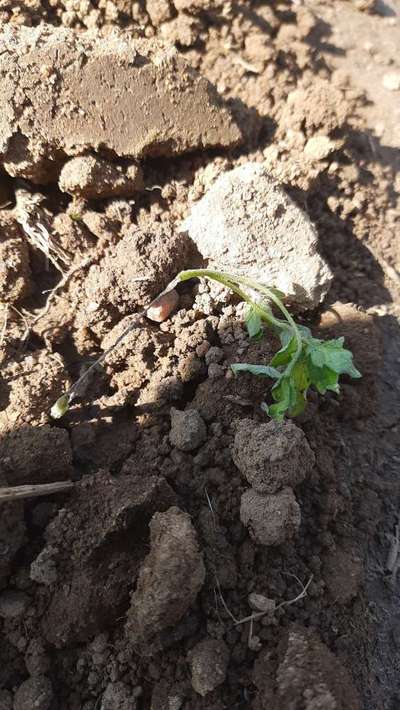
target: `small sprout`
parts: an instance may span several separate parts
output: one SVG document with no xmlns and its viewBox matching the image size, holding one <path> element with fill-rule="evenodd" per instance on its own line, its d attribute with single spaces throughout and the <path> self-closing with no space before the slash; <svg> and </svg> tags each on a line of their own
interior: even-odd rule
<svg viewBox="0 0 400 710">
<path fill-rule="evenodd" d="M 69 212 L 69 216 L 72 221 L 76 221 L 77 222 L 82 221 L 82 214 L 81 214 L 77 212 Z"/>
<path fill-rule="evenodd" d="M 339 393 L 339 376 L 345 374 L 353 378 L 360 378 L 361 374 L 354 366 L 352 353 L 344 347 L 344 338 L 323 341 L 313 337 L 309 329 L 296 323 L 282 301 L 283 294 L 276 289 L 245 277 L 202 269 L 185 271 L 179 274 L 180 280 L 203 277 L 219 282 L 228 287 L 250 305 L 245 323 L 250 337 L 262 337 L 263 321 L 277 334 L 281 342 L 281 348 L 267 365 L 257 365 L 246 363 L 233 364 L 231 368 L 234 373 L 245 372 L 275 380 L 271 390 L 272 404 L 263 403 L 262 408 L 273 419 L 281 422 L 286 414 L 293 417 L 302 413 L 306 405 L 308 389 L 312 386 L 321 394 L 331 391 Z M 285 319 L 279 319 L 273 315 L 270 304 L 275 305 Z"/>
<path fill-rule="evenodd" d="M 269 364 L 236 363 L 231 366 L 233 373 L 246 372 L 276 381 L 271 388 L 272 404 L 263 403 L 262 408 L 273 420 L 282 421 L 286 415 L 293 417 L 302 413 L 306 405 L 308 389 L 313 386 L 321 395 L 329 391 L 339 393 L 339 376 L 345 374 L 353 378 L 360 378 L 361 374 L 354 366 L 352 353 L 344 347 L 344 337 L 325 341 L 313 337 L 309 329 L 296 323 L 283 302 L 284 295 L 274 287 L 270 287 L 246 277 L 205 269 L 181 271 L 174 280 L 148 305 L 147 309 L 134 315 L 132 322 L 108 349 L 88 368 L 67 393 L 60 397 L 51 409 L 51 417 L 58 419 L 65 414 L 80 385 L 89 375 L 127 336 L 140 322 L 143 317 L 156 313 L 159 321 L 166 313 L 161 314 L 160 305 L 177 301 L 177 295 L 173 291 L 178 283 L 195 278 L 208 278 L 229 288 L 250 306 L 245 320 L 249 335 L 253 338 L 263 337 L 263 323 L 267 324 L 279 337 L 282 347 L 274 356 Z M 272 305 L 279 310 L 284 318 L 277 318 L 272 311 Z"/>
<path fill-rule="evenodd" d="M 70 398 L 69 394 L 64 394 L 60 396 L 52 407 L 50 411 L 51 417 L 55 419 L 60 419 L 65 415 L 69 408 Z"/>
</svg>

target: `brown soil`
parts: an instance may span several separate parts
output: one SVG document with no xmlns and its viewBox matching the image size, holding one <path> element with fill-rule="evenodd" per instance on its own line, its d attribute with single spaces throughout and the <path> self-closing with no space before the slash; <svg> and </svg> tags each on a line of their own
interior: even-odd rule
<svg viewBox="0 0 400 710">
<path fill-rule="evenodd" d="M 222 0 L 108 1 L 33 0 L 0 5 L 1 80 L 5 109 L 0 120 L 0 299 L 0 484 L 10 486 L 73 479 L 73 492 L 0 505 L 0 708 L 6 710 L 242 710 L 394 710 L 400 706 L 398 667 L 400 627 L 396 555 L 398 513 L 400 309 L 399 247 L 395 237 L 400 187 L 397 131 L 398 91 L 386 89 L 383 74 L 399 72 L 399 2 L 230 2 Z M 251 162 L 261 163 L 293 209 L 301 208 L 333 285 L 319 309 L 299 317 L 320 337 L 344 336 L 364 377 L 356 382 L 344 379 L 341 395 L 311 396 L 306 412 L 293 423 L 271 424 L 260 408 L 269 381 L 246 374 L 234 378 L 229 367 L 233 362 L 265 363 L 279 347 L 274 335 L 250 341 L 243 325 L 243 307 L 221 289 L 190 282 L 177 288 L 168 321 L 145 320 L 85 383 L 68 415 L 55 423 L 48 414 L 53 401 L 123 332 L 133 314 L 146 307 L 181 269 L 202 261 L 181 223 L 222 174 Z M 38 249 L 38 234 L 50 241 Z"/>
</svg>

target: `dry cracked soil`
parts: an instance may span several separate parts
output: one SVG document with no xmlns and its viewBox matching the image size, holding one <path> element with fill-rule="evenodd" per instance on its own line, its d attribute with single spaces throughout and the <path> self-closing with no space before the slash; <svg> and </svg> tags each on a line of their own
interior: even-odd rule
<svg viewBox="0 0 400 710">
<path fill-rule="evenodd" d="M 400 505 L 399 472 L 400 255 L 399 240 L 400 3 L 396 0 L 275 1 L 187 0 L 7 0 L 0 3 L 0 551 L 0 710 L 398 710 L 400 706 Z M 159 303 L 80 386 L 69 412 L 57 422 L 48 415 L 52 404 L 122 333 L 130 322 L 183 269 L 209 263 L 271 278 L 286 293 L 298 319 L 320 337 L 344 337 L 364 377 L 354 382 L 343 378 L 340 395 L 310 393 L 307 409 L 298 419 L 275 423 L 261 409 L 269 381 L 245 373 L 234 377 L 229 367 L 234 362 L 266 363 L 280 346 L 268 329 L 261 340 L 247 337 L 243 305 L 225 290 L 202 281 L 180 284 L 164 305 Z M 72 480 L 73 488 L 51 495 L 1 500 L 3 488 L 50 484 Z"/>
</svg>

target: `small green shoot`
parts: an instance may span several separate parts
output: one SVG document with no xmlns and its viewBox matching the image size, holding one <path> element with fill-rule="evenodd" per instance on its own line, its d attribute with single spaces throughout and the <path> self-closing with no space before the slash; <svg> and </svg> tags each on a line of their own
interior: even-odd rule
<svg viewBox="0 0 400 710">
<path fill-rule="evenodd" d="M 345 374 L 353 378 L 360 378 L 361 374 L 354 366 L 352 353 L 344 347 L 344 338 L 325 341 L 313 337 L 309 329 L 296 323 L 282 302 L 283 293 L 250 279 L 220 272 L 199 269 L 199 270 L 181 272 L 178 277 L 182 281 L 197 277 L 203 277 L 224 284 L 248 303 L 249 307 L 246 319 L 246 326 L 250 337 L 261 337 L 263 332 L 263 322 L 269 325 L 280 339 L 282 347 L 275 355 L 269 364 L 254 365 L 246 363 L 234 364 L 231 367 L 234 373 L 247 372 L 276 381 L 271 389 L 272 404 L 263 403 L 262 407 L 269 417 L 281 422 L 286 414 L 293 417 L 302 413 L 305 408 L 308 389 L 313 386 L 321 395 L 331 391 L 339 393 L 339 376 Z M 285 319 L 278 319 L 272 313 L 270 303 L 275 305 Z"/>
<path fill-rule="evenodd" d="M 222 284 L 238 295 L 249 307 L 246 319 L 246 327 L 251 338 L 258 338 L 263 336 L 263 323 L 267 324 L 279 337 L 281 344 L 280 350 L 275 354 L 270 363 L 257 365 L 246 363 L 233 364 L 231 368 L 234 373 L 246 372 L 275 381 L 271 389 L 272 404 L 263 403 L 262 408 L 272 418 L 281 422 L 286 414 L 293 417 L 298 415 L 305 409 L 308 389 L 313 386 L 321 395 L 328 391 L 339 392 L 339 376 L 346 374 L 353 378 L 360 378 L 361 374 L 354 366 L 352 353 L 344 347 L 344 338 L 323 341 L 313 337 L 309 329 L 296 323 L 283 303 L 284 293 L 249 278 L 206 269 L 181 271 L 176 278 L 149 304 L 148 309 L 162 296 L 181 282 L 196 278 L 206 278 Z M 56 419 L 61 418 L 68 410 L 70 403 L 77 395 L 79 387 L 88 376 L 127 336 L 139 323 L 146 314 L 146 310 L 134 315 L 132 321 L 120 336 L 56 402 L 51 409 L 51 416 Z M 272 311 L 273 304 L 284 318 L 277 318 Z"/>
</svg>

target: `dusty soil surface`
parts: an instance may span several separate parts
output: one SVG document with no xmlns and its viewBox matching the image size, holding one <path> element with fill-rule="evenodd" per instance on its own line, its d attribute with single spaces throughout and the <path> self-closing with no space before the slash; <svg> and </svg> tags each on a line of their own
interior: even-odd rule
<svg viewBox="0 0 400 710">
<path fill-rule="evenodd" d="M 400 9 L 399 2 L 231 2 L 227 0 L 81 0 L 31 0 L 25 3 L 0 3 L 0 84 L 5 107 L 0 118 L 0 486 L 75 481 L 72 492 L 0 504 L 0 710 L 241 710 L 395 710 L 399 707 L 400 563 L 399 415 L 400 307 L 399 193 Z M 56 423 L 48 414 L 53 401 L 121 334 L 135 312 L 141 311 L 182 268 L 200 265 L 216 248 L 211 215 L 221 217 L 226 263 L 231 263 L 229 228 L 242 229 L 251 257 L 259 251 L 260 213 L 266 221 L 266 247 L 281 234 L 268 259 L 288 253 L 290 279 L 310 309 L 297 316 L 320 337 L 344 337 L 364 378 L 356 382 L 344 379 L 340 395 L 311 396 L 306 412 L 294 421 L 272 424 L 261 410 L 267 380 L 229 371 L 232 362 L 266 363 L 280 345 L 273 335 L 250 341 L 244 326 L 242 305 L 226 291 L 193 281 L 180 285 L 169 303 L 169 318 L 144 319 L 83 386 L 68 414 Z M 228 219 L 206 192 L 249 162 L 258 164 L 273 198 L 255 210 L 261 185 L 229 186 L 222 196 L 233 213 Z M 308 283 L 313 268 L 295 274 L 296 256 L 312 252 L 317 276 Z M 182 225 L 192 224 L 193 242 Z"/>
</svg>

